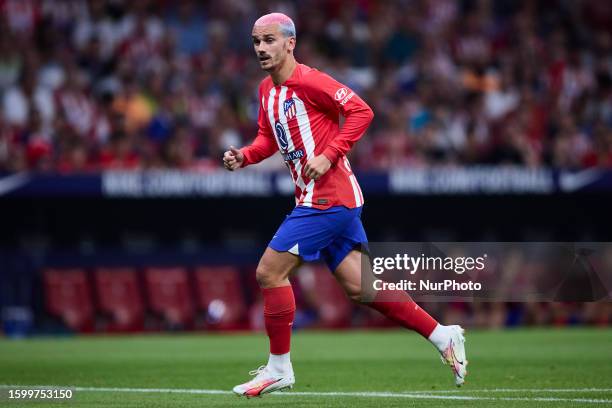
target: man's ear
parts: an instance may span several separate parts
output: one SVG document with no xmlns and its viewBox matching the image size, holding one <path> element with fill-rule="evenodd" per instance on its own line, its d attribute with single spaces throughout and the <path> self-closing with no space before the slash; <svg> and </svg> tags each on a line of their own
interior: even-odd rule
<svg viewBox="0 0 612 408">
<path fill-rule="evenodd" d="M 294 50 L 295 48 L 296 42 L 296 38 L 294 37 L 290 37 L 287 42 L 287 51 L 290 52 Z"/>
</svg>

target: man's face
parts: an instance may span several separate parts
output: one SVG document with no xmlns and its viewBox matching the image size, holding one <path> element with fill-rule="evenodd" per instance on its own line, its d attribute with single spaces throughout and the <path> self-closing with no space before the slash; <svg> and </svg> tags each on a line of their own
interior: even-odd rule
<svg viewBox="0 0 612 408">
<path fill-rule="evenodd" d="M 252 37 L 255 51 L 262 69 L 269 72 L 273 71 L 278 67 L 282 65 L 287 56 L 294 47 L 295 43 L 295 38 L 291 37 L 286 37 L 280 32 L 280 28 L 278 24 L 269 24 L 271 25 L 257 26 L 253 26 Z"/>
</svg>

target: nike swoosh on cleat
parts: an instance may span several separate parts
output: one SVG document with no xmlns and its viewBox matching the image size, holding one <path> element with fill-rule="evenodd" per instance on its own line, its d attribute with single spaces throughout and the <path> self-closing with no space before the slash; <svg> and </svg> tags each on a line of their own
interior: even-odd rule
<svg viewBox="0 0 612 408">
<path fill-rule="evenodd" d="M 268 387 L 280 381 L 280 379 L 276 380 L 273 380 L 267 381 L 260 385 L 256 387 L 250 389 L 245 392 L 244 395 L 249 396 L 259 396 L 261 392 L 262 391 Z"/>
<path fill-rule="evenodd" d="M 454 344 L 451 340 L 451 350 L 453 358 L 456 362 L 462 365 L 464 365 L 464 362 L 459 360 L 456 356 L 454 350 Z"/>
</svg>

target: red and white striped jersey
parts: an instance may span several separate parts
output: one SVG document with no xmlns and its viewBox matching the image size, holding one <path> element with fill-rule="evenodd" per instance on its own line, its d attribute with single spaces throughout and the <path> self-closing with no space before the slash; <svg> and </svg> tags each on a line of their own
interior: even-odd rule
<svg viewBox="0 0 612 408">
<path fill-rule="evenodd" d="M 373 113 L 369 106 L 357 95 L 347 87 L 322 72 L 299 63 L 290 78 L 281 85 L 274 85 L 269 76 L 261 82 L 259 89 L 260 106 L 258 122 L 259 129 L 256 137 L 252 144 L 241 149 L 245 157 L 243 166 L 257 163 L 279 151 L 291 173 L 295 186 L 296 205 L 324 209 L 340 205 L 350 208 L 360 207 L 364 202 L 362 192 L 349 164 L 346 154 L 352 146 L 363 134 L 373 118 Z M 309 160 L 322 153 L 332 162 L 332 167 L 319 180 L 312 180 L 304 175 L 304 167 Z M 345 121 L 341 129 L 339 123 L 340 115 L 345 116 Z"/>
</svg>

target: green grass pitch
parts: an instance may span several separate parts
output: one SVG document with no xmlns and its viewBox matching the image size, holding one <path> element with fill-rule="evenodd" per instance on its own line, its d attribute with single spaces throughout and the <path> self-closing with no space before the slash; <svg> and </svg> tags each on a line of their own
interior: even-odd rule
<svg viewBox="0 0 612 408">
<path fill-rule="evenodd" d="M 125 336 L 104 336 L 30 339 L 21 341 L 0 340 L 0 384 L 75 386 L 71 402 L 19 402 L 7 399 L 5 388 L 0 406 L 139 407 L 372 407 L 436 407 L 450 404 L 454 407 L 569 407 L 582 406 L 597 407 L 612 406 L 612 329 L 523 329 L 502 331 L 468 331 L 466 343 L 470 370 L 466 385 L 460 389 L 455 388 L 449 368 L 442 365 L 434 348 L 417 335 L 407 331 L 337 332 L 297 332 L 293 339 L 292 356 L 297 382 L 293 391 L 247 400 L 225 393 L 234 385 L 247 379 L 249 370 L 257 368 L 267 358 L 267 340 L 263 334 L 212 334 Z"/>
</svg>

